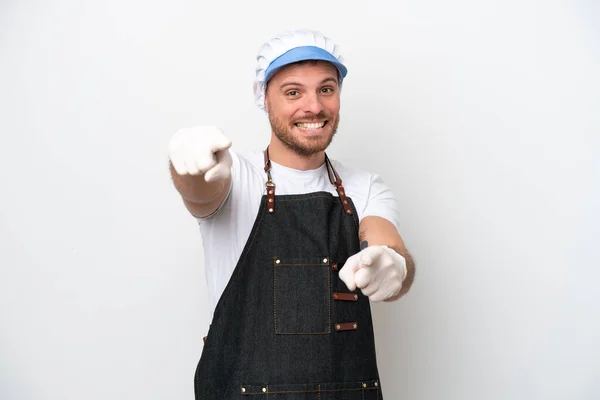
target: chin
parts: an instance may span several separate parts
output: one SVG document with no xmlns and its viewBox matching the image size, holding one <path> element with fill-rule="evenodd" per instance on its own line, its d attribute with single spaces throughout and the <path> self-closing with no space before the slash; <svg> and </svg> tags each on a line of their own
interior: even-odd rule
<svg viewBox="0 0 600 400">
<path fill-rule="evenodd" d="M 305 153 L 309 155 L 317 154 L 317 153 L 325 151 L 329 146 L 332 141 L 332 136 L 328 135 L 325 137 L 316 137 L 308 138 L 308 140 L 303 140 L 299 147 L 303 148 Z"/>
</svg>

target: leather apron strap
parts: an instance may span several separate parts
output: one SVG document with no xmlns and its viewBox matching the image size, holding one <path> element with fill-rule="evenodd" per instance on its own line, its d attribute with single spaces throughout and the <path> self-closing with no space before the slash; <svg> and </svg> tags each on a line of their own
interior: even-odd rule
<svg viewBox="0 0 600 400">
<path fill-rule="evenodd" d="M 344 210 L 347 215 L 352 215 L 353 212 L 347 199 L 344 187 L 343 187 L 341 178 L 333 166 L 327 154 L 325 154 L 325 162 L 330 182 L 335 187 L 343 206 Z M 267 175 L 267 181 L 265 185 L 267 190 L 267 201 L 266 206 L 269 213 L 275 213 L 275 192 L 276 186 L 272 179 L 271 172 L 272 167 L 269 155 L 269 148 L 267 147 L 264 151 L 264 169 Z"/>
</svg>

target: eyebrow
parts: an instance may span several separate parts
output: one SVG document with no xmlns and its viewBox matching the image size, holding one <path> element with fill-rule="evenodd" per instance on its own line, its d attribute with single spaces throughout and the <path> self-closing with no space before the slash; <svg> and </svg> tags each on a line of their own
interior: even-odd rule
<svg viewBox="0 0 600 400">
<path fill-rule="evenodd" d="M 280 87 L 280 89 L 282 89 L 287 86 L 296 86 L 301 87 L 305 86 L 297 82 L 288 82 L 283 84 Z M 328 82 L 334 82 L 337 84 L 338 84 L 338 80 L 336 78 L 330 77 L 328 77 L 324 79 L 318 84 L 322 85 Z"/>
</svg>

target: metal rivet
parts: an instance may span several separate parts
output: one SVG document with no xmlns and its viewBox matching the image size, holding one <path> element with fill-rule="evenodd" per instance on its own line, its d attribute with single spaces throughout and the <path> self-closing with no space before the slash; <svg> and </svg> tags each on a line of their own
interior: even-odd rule
<svg viewBox="0 0 600 400">
<path fill-rule="evenodd" d="M 364 388 L 368 387 L 367 386 L 366 383 L 363 383 L 362 386 Z"/>
<path fill-rule="evenodd" d="M 376 387 L 378 386 L 378 382 L 376 381 L 374 384 L 375 388 Z"/>
<path fill-rule="evenodd" d="M 351 210 L 347 210 L 347 214 L 351 214 L 353 212 Z"/>
<path fill-rule="evenodd" d="M 271 213 L 273 213 L 274 210 L 272 209 L 274 208 L 270 208 L 269 211 Z"/>
<path fill-rule="evenodd" d="M 348 204 L 348 201 L 346 200 L 344 200 L 344 204 Z"/>
<path fill-rule="evenodd" d="M 268 201 L 272 203 L 273 201 L 273 199 L 269 199 Z"/>
<path fill-rule="evenodd" d="M 353 324 L 353 328 L 356 329 L 357 328 L 357 324 Z"/>
<path fill-rule="evenodd" d="M 333 263 L 332 268 L 337 271 L 338 267 L 337 263 Z"/>
<path fill-rule="evenodd" d="M 335 326 L 336 330 L 339 330 L 340 329 L 340 325 L 339 324 Z"/>
<path fill-rule="evenodd" d="M 273 194 L 273 191 L 271 190 L 268 191 L 269 194 Z"/>
<path fill-rule="evenodd" d="M 344 192 L 342 191 L 339 192 L 340 195 L 344 195 Z"/>
<path fill-rule="evenodd" d="M 245 393 L 247 391 L 245 390 L 247 389 L 243 388 L 241 389 L 242 393 Z"/>
<path fill-rule="evenodd" d="M 274 262 L 276 262 L 276 264 L 280 264 L 282 262 L 278 259 Z"/>
<path fill-rule="evenodd" d="M 268 390 L 266 388 L 262 388 L 262 391 L 265 392 Z"/>
<path fill-rule="evenodd" d="M 358 295 L 355 294 L 354 297 L 355 301 L 356 300 L 358 299 Z"/>
<path fill-rule="evenodd" d="M 328 259 L 326 258 L 324 258 L 323 261 L 323 263 L 328 263 Z"/>
<path fill-rule="evenodd" d="M 334 299 L 337 299 L 338 297 L 337 293 L 336 295 L 335 293 L 333 296 Z"/>
</svg>

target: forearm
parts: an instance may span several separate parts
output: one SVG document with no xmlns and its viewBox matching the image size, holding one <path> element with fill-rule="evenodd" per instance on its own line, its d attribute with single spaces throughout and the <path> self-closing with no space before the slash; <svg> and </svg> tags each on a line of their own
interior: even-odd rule
<svg viewBox="0 0 600 400">
<path fill-rule="evenodd" d="M 369 246 L 380 245 L 386 246 L 392 249 L 402 256 L 403 256 L 406 262 L 407 273 L 402 285 L 402 289 L 398 295 L 385 301 L 393 301 L 400 298 L 410 290 L 414 280 L 415 274 L 415 263 L 410 253 L 407 249 L 402 238 L 393 224 L 384 218 L 378 217 L 365 217 L 360 225 L 359 236 L 360 242 L 367 241 Z"/>
</svg>

